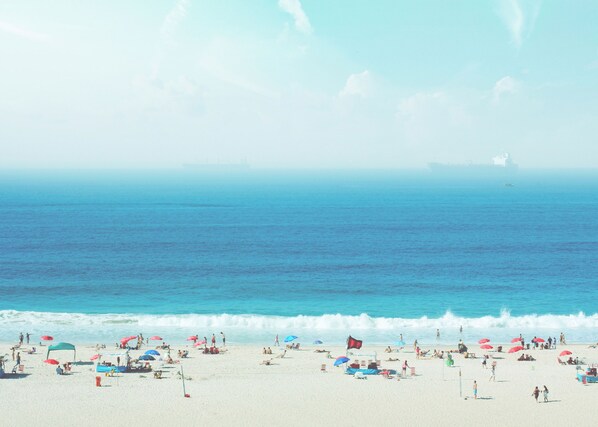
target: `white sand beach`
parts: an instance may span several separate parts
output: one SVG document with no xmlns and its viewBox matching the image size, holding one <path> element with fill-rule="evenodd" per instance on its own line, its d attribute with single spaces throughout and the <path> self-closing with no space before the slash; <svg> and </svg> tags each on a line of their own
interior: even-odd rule
<svg viewBox="0 0 598 427">
<path fill-rule="evenodd" d="M 46 347 L 37 347 L 36 354 L 25 354 L 26 344 L 21 349 L 24 376 L 0 379 L 1 424 L 8 426 L 150 426 L 216 424 L 222 425 L 291 426 L 334 425 L 353 426 L 376 425 L 526 425 L 531 426 L 562 425 L 595 426 L 594 409 L 598 400 L 598 384 L 583 385 L 576 380 L 576 366 L 558 365 L 557 355 L 565 348 L 588 363 L 598 363 L 598 350 L 584 345 L 559 346 L 556 350 L 525 350 L 537 360 L 533 362 L 517 362 L 518 354 L 489 352 L 488 368 L 493 361 L 497 362 L 495 382 L 489 381 L 491 370 L 482 368 L 482 351 L 476 350 L 477 359 L 466 359 L 456 353 L 454 367 L 446 367 L 441 359 L 417 359 L 412 349 L 385 354 L 384 347 L 363 346 L 362 354 L 377 352 L 381 367 L 400 371 L 403 359 L 415 368 L 416 375 L 398 379 L 394 374 L 389 380 L 378 374 L 361 381 L 345 374 L 343 367 L 333 367 L 334 359 L 328 359 L 326 353 L 315 353 L 315 349 L 329 349 L 333 357 L 345 355 L 345 348 L 309 345 L 300 350 L 288 350 L 283 358 L 277 358 L 278 347 L 272 356 L 262 355 L 262 348 L 255 345 L 230 345 L 223 354 L 205 355 L 190 345 L 172 346 L 171 353 L 176 363 L 166 364 L 159 360 L 152 362 L 153 368 L 164 371 L 163 379 L 154 379 L 152 373 L 126 373 L 111 377 L 96 373 L 90 357 L 96 353 L 95 345 L 77 345 L 77 359 L 87 364 L 73 366 L 71 375 L 57 375 L 53 366 L 44 363 Z M 532 395 L 533 387 L 545 385 L 550 389 L 549 403 L 536 403 Z M 0 354 L 8 354 L 7 371 L 12 371 L 10 343 L 1 343 Z M 51 355 L 62 363 L 72 360 L 71 352 L 58 352 Z M 184 397 L 179 372 L 181 365 L 187 378 L 185 385 L 189 398 Z M 177 359 L 178 349 L 189 349 L 189 358 Z M 153 346 L 129 352 L 134 359 Z M 472 387 L 474 379 L 478 384 L 478 399 L 474 401 Z M 100 351 L 107 354 L 120 352 L 113 346 Z M 95 387 L 96 375 L 101 375 L 102 387 Z M 460 394 L 459 371 L 461 372 L 462 398 Z M 261 362 L 271 359 L 272 363 L 266 366 Z M 322 364 L 326 364 L 326 373 L 321 371 Z M 402 361 L 386 361 L 395 357 Z"/>
</svg>

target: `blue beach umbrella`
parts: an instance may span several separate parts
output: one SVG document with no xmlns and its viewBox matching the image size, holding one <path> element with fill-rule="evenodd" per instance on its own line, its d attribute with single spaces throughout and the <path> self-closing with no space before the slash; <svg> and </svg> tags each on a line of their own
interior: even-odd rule
<svg viewBox="0 0 598 427">
<path fill-rule="evenodd" d="M 397 346 L 402 347 L 404 347 L 406 345 L 404 341 L 398 341 L 397 344 Z"/>
<path fill-rule="evenodd" d="M 315 344 L 322 344 L 324 343 L 320 340 L 316 340 L 312 343 Z"/>
<path fill-rule="evenodd" d="M 338 366 L 342 364 L 347 363 L 350 359 L 346 357 L 342 356 L 336 359 L 334 363 L 334 366 Z"/>
<path fill-rule="evenodd" d="M 299 337 L 292 335 L 287 336 L 284 340 L 284 342 L 290 342 L 298 338 Z"/>
<path fill-rule="evenodd" d="M 141 356 L 140 355 L 139 360 L 149 361 L 151 361 L 155 360 L 154 356 L 147 354 L 145 354 Z"/>
<path fill-rule="evenodd" d="M 160 353 L 156 350 L 155 350 L 151 349 L 153 350 L 148 350 L 144 353 L 145 355 L 160 356 Z"/>
</svg>

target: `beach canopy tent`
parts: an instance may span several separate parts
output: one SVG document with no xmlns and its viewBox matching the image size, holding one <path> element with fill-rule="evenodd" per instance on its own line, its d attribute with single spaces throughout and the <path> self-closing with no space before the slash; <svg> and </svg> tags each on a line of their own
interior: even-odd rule
<svg viewBox="0 0 598 427">
<path fill-rule="evenodd" d="M 76 357 L 76 349 L 74 345 L 69 343 L 60 342 L 56 344 L 49 346 L 47 352 L 46 359 L 48 359 L 51 351 L 67 350 L 71 350 L 74 352 L 73 359 L 74 361 Z"/>
</svg>

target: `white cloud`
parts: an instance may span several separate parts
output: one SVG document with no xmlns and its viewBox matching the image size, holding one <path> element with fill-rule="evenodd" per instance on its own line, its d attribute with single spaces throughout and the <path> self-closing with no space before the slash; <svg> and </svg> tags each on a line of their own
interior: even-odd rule
<svg viewBox="0 0 598 427">
<path fill-rule="evenodd" d="M 174 35 L 178 27 L 187 15 L 190 2 L 189 0 L 178 0 L 174 6 L 165 17 L 160 29 L 160 36 L 158 44 L 156 56 L 152 68 L 152 77 L 153 79 L 157 78 L 164 54 L 168 47 L 172 45 Z"/>
<path fill-rule="evenodd" d="M 294 19 L 295 26 L 297 30 L 306 34 L 311 34 L 313 30 L 309 21 L 309 20 L 302 7 L 300 0 L 279 0 L 278 4 L 281 9 L 286 12 L 290 14 Z"/>
<path fill-rule="evenodd" d="M 511 36 L 513 44 L 519 49 L 522 45 L 524 38 L 530 35 L 534 29 L 535 23 L 540 11 L 541 5 L 541 0 L 530 0 L 523 2 L 520 0 L 500 0 L 500 8 L 499 13 Z"/>
<path fill-rule="evenodd" d="M 348 77 L 345 85 L 339 93 L 339 97 L 350 96 L 357 96 L 366 97 L 370 93 L 371 89 L 371 77 L 369 72 L 370 71 L 366 70 L 360 73 L 352 74 Z"/>
<path fill-rule="evenodd" d="M 29 30 L 4 21 L 0 21 L 0 31 L 2 31 L 13 35 L 33 41 L 40 42 L 49 42 L 49 36 L 45 34 L 40 33 Z"/>
<path fill-rule="evenodd" d="M 520 85 L 520 83 L 515 79 L 509 76 L 505 76 L 496 82 L 493 88 L 493 101 L 498 102 L 503 94 L 516 93 Z"/>
</svg>

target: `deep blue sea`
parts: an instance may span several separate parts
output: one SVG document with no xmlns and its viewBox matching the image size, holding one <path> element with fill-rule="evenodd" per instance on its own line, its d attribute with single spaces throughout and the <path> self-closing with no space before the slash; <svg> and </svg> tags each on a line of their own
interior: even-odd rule
<svg viewBox="0 0 598 427">
<path fill-rule="evenodd" d="M 186 171 L 8 172 L 0 173 L 0 339 L 13 339 L 18 332 L 51 333 L 66 339 L 115 340 L 121 335 L 161 333 L 175 342 L 194 332 L 205 336 L 225 329 L 231 342 L 269 341 L 276 333 L 343 342 L 348 333 L 377 342 L 390 343 L 401 333 L 408 339 L 432 340 L 438 327 L 447 343 L 459 338 L 459 326 L 471 338 L 487 334 L 505 340 L 513 334 L 557 334 L 563 329 L 573 340 L 596 341 L 598 324 L 598 172 L 521 171 L 509 179 L 436 176 L 427 171 L 400 172 L 362 171 L 250 171 L 239 174 L 206 174 Z"/>
</svg>

